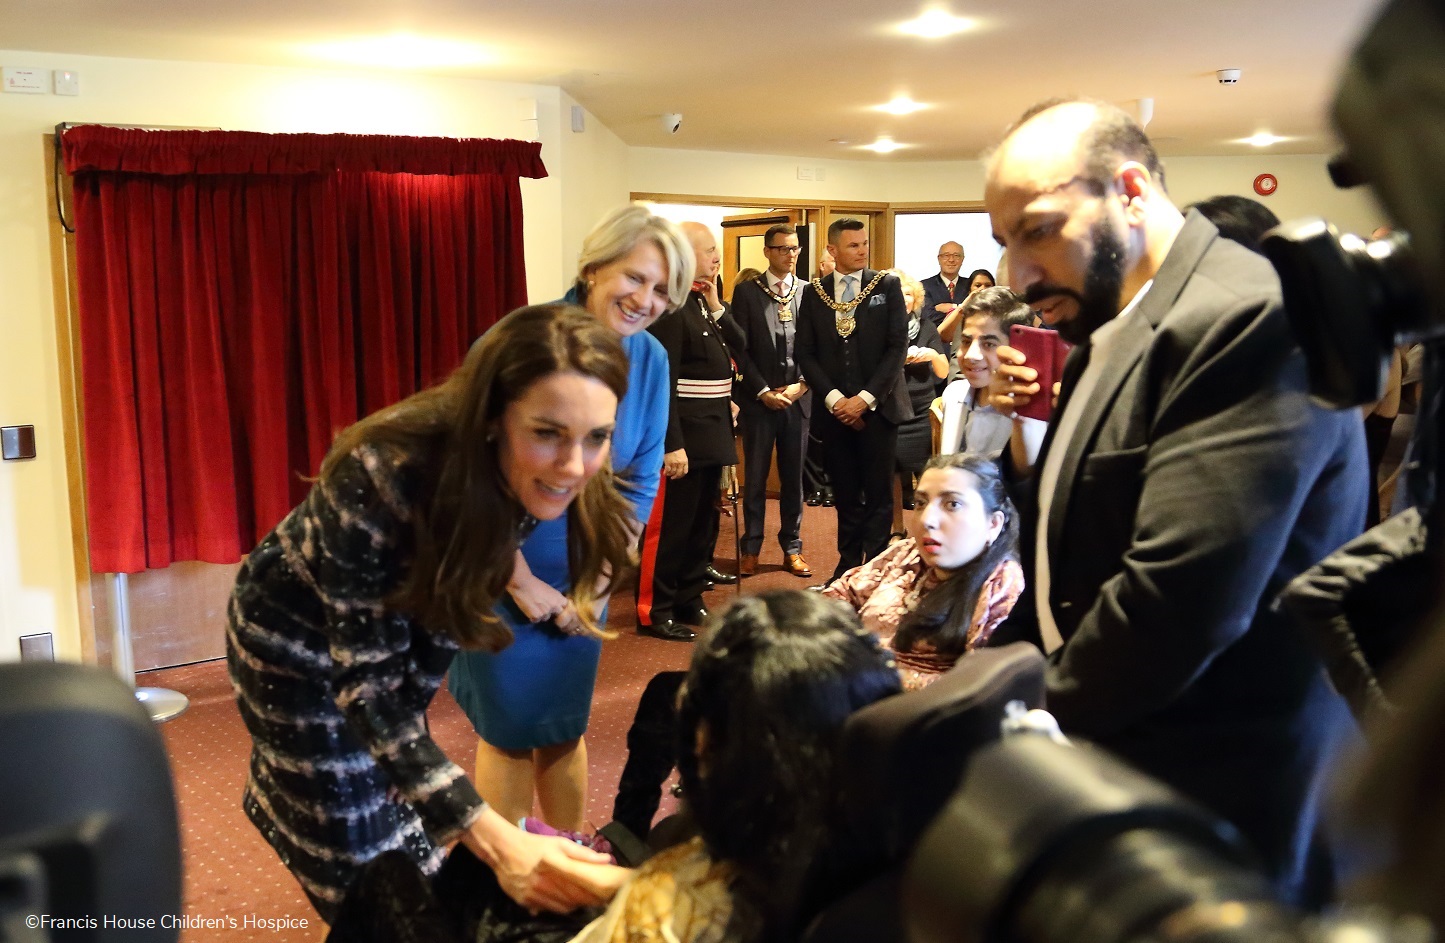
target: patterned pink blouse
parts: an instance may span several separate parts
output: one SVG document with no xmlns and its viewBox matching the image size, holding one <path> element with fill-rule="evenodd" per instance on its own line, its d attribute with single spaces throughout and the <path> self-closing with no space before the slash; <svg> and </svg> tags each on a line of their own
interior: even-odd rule
<svg viewBox="0 0 1445 943">
<path fill-rule="evenodd" d="M 885 647 L 894 652 L 905 691 L 922 688 L 953 666 L 956 659 L 936 654 L 920 647 L 906 653 L 893 650 L 893 640 L 902 619 L 918 605 L 920 599 L 943 582 L 922 560 L 914 539 L 908 538 L 896 543 L 864 565 L 851 569 L 824 590 L 823 594 L 841 601 L 854 608 L 865 626 L 876 634 Z M 1013 560 L 1004 560 L 995 570 L 981 588 L 968 633 L 967 648 L 972 650 L 985 645 L 993 631 L 1011 611 L 1025 585 L 1021 566 Z"/>
</svg>

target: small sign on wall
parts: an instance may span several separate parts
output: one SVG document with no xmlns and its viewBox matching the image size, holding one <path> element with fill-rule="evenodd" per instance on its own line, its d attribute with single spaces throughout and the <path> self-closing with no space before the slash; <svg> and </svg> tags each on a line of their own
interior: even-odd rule
<svg viewBox="0 0 1445 943">
<path fill-rule="evenodd" d="M 44 94 L 48 93 L 49 77 L 47 70 L 3 67 L 3 91 L 9 93 Z"/>
</svg>

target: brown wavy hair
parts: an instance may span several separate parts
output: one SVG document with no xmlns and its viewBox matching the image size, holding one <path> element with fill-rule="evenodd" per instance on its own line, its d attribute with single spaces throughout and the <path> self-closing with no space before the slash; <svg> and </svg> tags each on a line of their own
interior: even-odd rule
<svg viewBox="0 0 1445 943">
<path fill-rule="evenodd" d="M 339 434 L 320 469 L 324 480 L 349 453 L 361 446 L 391 446 L 424 459 L 419 463 L 428 486 L 415 520 L 413 561 L 405 580 L 387 602 L 415 614 L 431 631 L 443 633 L 465 648 L 498 651 L 512 643 L 512 632 L 492 610 L 506 590 L 526 513 L 500 471 L 498 437 L 504 410 L 534 383 L 556 372 L 573 372 L 602 381 L 621 401 L 627 391 L 628 361 L 617 336 L 582 308 L 567 303 L 520 308 L 498 321 L 472 347 L 461 365 L 444 381 L 360 420 Z M 632 564 L 630 531 L 631 507 L 614 486 L 610 469 L 606 466 L 590 480 L 568 509 L 569 556 L 573 586 L 569 595 L 585 628 L 594 635 L 602 635 L 592 613 L 602 579 L 608 593 Z"/>
</svg>

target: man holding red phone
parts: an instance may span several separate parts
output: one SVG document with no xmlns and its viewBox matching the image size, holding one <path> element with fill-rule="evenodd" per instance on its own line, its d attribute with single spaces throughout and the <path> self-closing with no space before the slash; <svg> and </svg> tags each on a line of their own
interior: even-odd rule
<svg viewBox="0 0 1445 943">
<path fill-rule="evenodd" d="M 1055 416 L 1037 457 L 1016 436 L 1009 453 L 1021 508 L 1029 592 L 1000 636 L 1032 637 L 1051 653 L 1047 699 L 1065 731 L 1089 737 L 1231 820 L 1259 851 L 1281 894 L 1294 902 L 1319 903 L 1331 892 L 1329 858 L 1315 829 L 1321 777 L 1354 727 L 1346 708 L 1328 684 L 1308 640 L 1269 605 L 1285 582 L 1360 532 L 1367 484 L 1359 417 L 1320 409 L 1309 400 L 1304 358 L 1287 324 L 1275 273 L 1264 259 L 1229 241 L 1197 212 L 1184 217 L 1164 191 L 1162 163 L 1142 130 L 1125 112 L 1104 103 L 1071 101 L 1038 105 L 1015 124 L 988 163 L 985 199 L 997 240 L 1008 250 L 1012 286 L 1074 349 L 1065 363 Z M 1000 411 L 1052 393 L 1018 350 L 1003 347 L 992 402 Z"/>
</svg>

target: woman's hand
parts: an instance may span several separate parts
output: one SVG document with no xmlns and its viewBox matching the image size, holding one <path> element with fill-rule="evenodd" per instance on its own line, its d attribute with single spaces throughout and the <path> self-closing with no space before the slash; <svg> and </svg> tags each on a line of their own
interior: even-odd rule
<svg viewBox="0 0 1445 943">
<path fill-rule="evenodd" d="M 514 570 L 507 587 L 508 593 L 530 623 L 538 623 L 559 617 L 570 604 L 566 596 L 548 584 L 533 575 L 518 550 L 514 560 Z"/>
<path fill-rule="evenodd" d="M 610 865 L 606 856 L 562 838 L 532 835 L 507 822 L 488 806 L 462 836 L 462 842 L 493 870 L 504 892 L 522 906 L 534 912 L 543 909 L 560 913 L 569 912 L 579 907 L 604 904 L 627 877 L 628 871 Z"/>
<path fill-rule="evenodd" d="M 585 859 L 572 856 L 569 848 L 589 855 L 595 854 L 572 842 L 564 840 L 563 856 L 544 856 L 539 863 L 539 873 L 545 874 L 547 878 L 563 883 L 579 885 L 592 895 L 598 904 L 608 902 L 633 874 L 634 870 L 607 863 L 598 864 L 589 857 Z"/>
<path fill-rule="evenodd" d="M 558 628 L 565 634 L 603 639 L 607 638 L 602 617 L 610 597 L 610 593 L 597 596 L 592 606 L 594 624 L 598 626 L 597 631 L 589 631 L 578 616 L 575 603 L 569 598 L 563 611 L 554 620 Z"/>
</svg>

